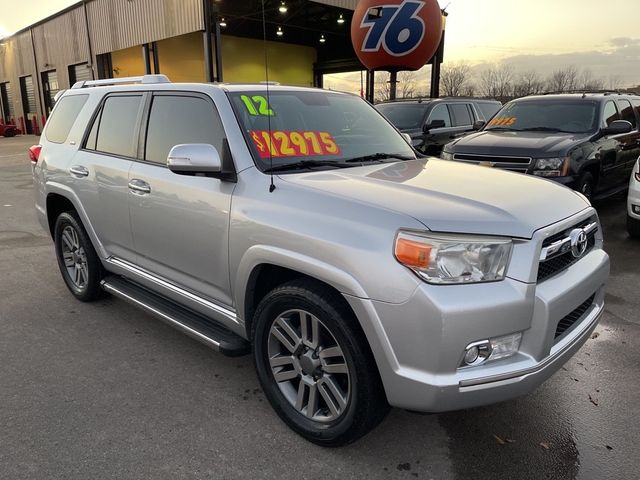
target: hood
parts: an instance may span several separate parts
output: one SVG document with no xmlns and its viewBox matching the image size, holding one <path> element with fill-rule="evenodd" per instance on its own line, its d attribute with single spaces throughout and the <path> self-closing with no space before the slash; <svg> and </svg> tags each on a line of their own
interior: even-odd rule
<svg viewBox="0 0 640 480">
<path fill-rule="evenodd" d="M 455 140 L 447 146 L 447 151 L 455 153 L 462 153 L 483 155 L 510 156 L 521 156 L 539 158 L 544 157 L 565 156 L 570 148 L 590 138 L 591 134 L 580 134 L 544 132 L 520 132 L 498 131 L 481 131 Z"/>
<path fill-rule="evenodd" d="M 589 206 L 583 198 L 571 190 L 554 182 L 516 173 L 436 159 L 421 159 L 411 161 L 300 174 L 282 175 L 280 180 L 311 188 L 408 215 L 419 221 L 432 231 L 441 232 L 479 234 L 531 238 L 535 231 L 573 215 Z"/>
</svg>

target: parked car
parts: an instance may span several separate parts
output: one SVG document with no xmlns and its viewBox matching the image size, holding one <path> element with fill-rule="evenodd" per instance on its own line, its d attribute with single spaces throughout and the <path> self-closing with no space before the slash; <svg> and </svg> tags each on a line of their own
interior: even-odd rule
<svg viewBox="0 0 640 480">
<path fill-rule="evenodd" d="M 411 137 L 413 146 L 419 151 L 425 154 L 439 156 L 443 147 L 453 139 L 468 132 L 479 129 L 499 111 L 502 106 L 500 102 L 493 100 L 454 97 L 450 98 L 393 101 L 376 105 L 377 109 L 403 133 L 407 134 Z"/>
<path fill-rule="evenodd" d="M 0 136 L 9 137 L 13 137 L 22 133 L 20 129 L 15 125 L 11 124 L 6 124 L 0 123 Z"/>
<path fill-rule="evenodd" d="M 608 93 L 585 93 L 575 94 L 555 94 L 525 97 L 508 103 L 481 131 L 453 141 L 443 149 L 442 158 L 521 172 L 555 180 L 576 190 L 588 197 L 600 198 L 612 195 L 626 189 L 630 172 L 640 153 L 640 96 Z"/>
<path fill-rule="evenodd" d="M 639 157 L 632 172 L 630 180 L 627 205 L 628 210 L 627 219 L 627 227 L 630 237 L 640 238 L 640 159 Z"/>
<path fill-rule="evenodd" d="M 529 392 L 558 370 L 585 342 L 602 316 L 609 265 L 597 213 L 582 196 L 551 182 L 510 173 L 418 157 L 395 128 L 358 96 L 314 89 L 263 85 L 171 84 L 163 75 L 83 82 L 61 95 L 43 132 L 41 145 L 31 148 L 38 218 L 52 237 L 62 278 L 77 300 L 93 301 L 106 291 L 141 308 L 226 355 L 252 354 L 262 389 L 276 412 L 291 428 L 310 441 L 327 446 L 339 446 L 363 436 L 383 418 L 390 405 L 416 411 L 441 412 L 507 400 Z"/>
</svg>

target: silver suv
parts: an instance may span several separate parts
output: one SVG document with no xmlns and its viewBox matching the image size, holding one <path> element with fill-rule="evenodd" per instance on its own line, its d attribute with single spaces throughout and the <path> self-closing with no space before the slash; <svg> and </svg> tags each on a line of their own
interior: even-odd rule
<svg viewBox="0 0 640 480">
<path fill-rule="evenodd" d="M 43 226 L 51 232 L 62 277 L 77 300 L 92 301 L 107 292 L 136 305 L 228 356 L 252 352 L 261 387 L 279 416 L 300 435 L 320 445 L 339 446 L 359 438 L 379 423 L 391 406 L 417 411 L 442 412 L 507 400 L 531 391 L 561 367 L 587 339 L 602 315 L 609 262 L 596 213 L 583 196 L 553 182 L 502 171 L 418 156 L 399 132 L 372 107 L 357 96 L 320 90 L 269 85 L 175 84 L 160 75 L 134 79 L 81 82 L 61 95 L 42 135 L 42 146 L 30 149 L 37 195 L 36 208 Z"/>
</svg>

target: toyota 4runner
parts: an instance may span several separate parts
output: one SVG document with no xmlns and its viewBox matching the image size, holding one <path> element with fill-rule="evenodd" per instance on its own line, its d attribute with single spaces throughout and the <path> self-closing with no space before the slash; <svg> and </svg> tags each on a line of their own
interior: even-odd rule
<svg viewBox="0 0 640 480">
<path fill-rule="evenodd" d="M 172 84 L 163 75 L 81 82 L 61 95 L 41 137 L 41 146 L 31 147 L 38 216 L 54 240 L 58 264 L 67 287 L 79 301 L 93 301 L 107 292 L 137 306 L 226 355 L 252 354 L 261 386 L 278 415 L 295 431 L 319 445 L 338 446 L 359 438 L 381 421 L 390 405 L 416 411 L 441 412 L 507 400 L 531 391 L 561 367 L 585 342 L 602 315 L 609 267 L 597 214 L 583 196 L 555 183 L 507 172 L 417 156 L 400 133 L 373 108 L 357 96 L 314 89 L 264 85 Z"/>
</svg>

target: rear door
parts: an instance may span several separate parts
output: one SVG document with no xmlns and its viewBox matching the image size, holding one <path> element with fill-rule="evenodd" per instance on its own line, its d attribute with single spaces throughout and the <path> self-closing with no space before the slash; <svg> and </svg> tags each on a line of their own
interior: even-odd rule
<svg viewBox="0 0 640 480">
<path fill-rule="evenodd" d="M 136 257 L 130 225 L 128 199 L 128 173 L 137 156 L 139 132 L 144 97 L 143 93 L 111 94 L 105 98 L 95 113 L 82 147 L 74 157 L 69 173 L 75 183 L 74 190 L 77 194 L 96 234 L 109 256 L 114 256 L 135 263 Z"/>
<path fill-rule="evenodd" d="M 137 264 L 150 272 L 182 288 L 223 305 L 231 306 L 228 257 L 228 234 L 231 197 L 235 184 L 208 177 L 177 175 L 167 168 L 167 157 L 170 149 L 177 144 L 200 143 L 212 144 L 223 155 L 224 130 L 219 116 L 211 99 L 207 96 L 192 93 L 164 92 L 154 94 L 149 106 L 143 161 L 134 164 L 129 174 L 130 183 L 137 187 L 129 192 L 132 231 L 138 256 Z"/>
<path fill-rule="evenodd" d="M 470 103 L 452 103 L 448 105 L 451 115 L 454 128 L 454 135 L 458 136 L 473 129 L 474 118 L 472 111 L 472 107 Z"/>
</svg>

